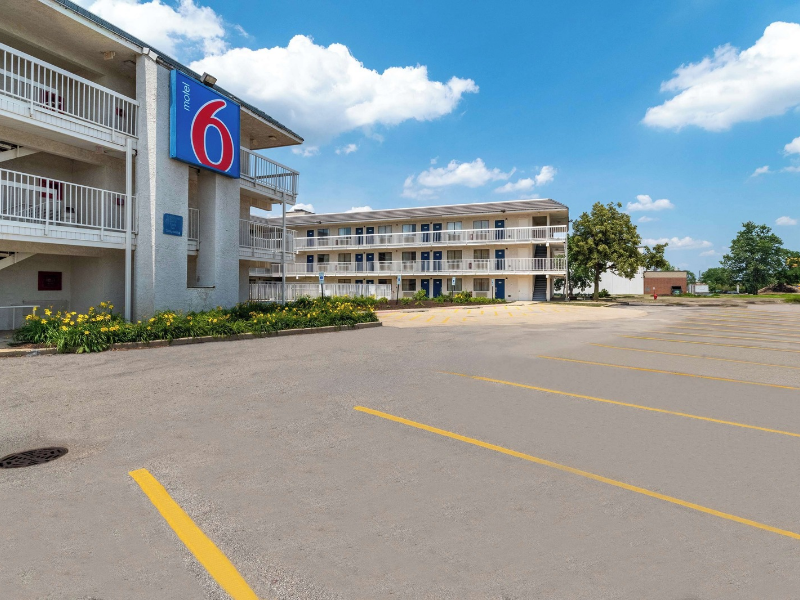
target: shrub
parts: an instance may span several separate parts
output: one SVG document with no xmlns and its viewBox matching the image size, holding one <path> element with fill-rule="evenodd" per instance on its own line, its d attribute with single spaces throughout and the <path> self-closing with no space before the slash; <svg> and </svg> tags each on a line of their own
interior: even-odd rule
<svg viewBox="0 0 800 600">
<path fill-rule="evenodd" d="M 472 296 L 472 292 L 468 291 L 461 291 L 456 293 L 453 297 L 453 301 L 461 303 L 467 303 L 471 301 Z"/>
<path fill-rule="evenodd" d="M 446 300 L 448 298 L 444 297 L 446 296 L 440 295 L 433 298 L 433 300 L 434 302 L 443 304 Z"/>
<path fill-rule="evenodd" d="M 610 298 L 611 294 L 605 289 L 601 289 L 598 293 L 598 297 L 601 298 Z"/>
<path fill-rule="evenodd" d="M 404 297 L 400 299 L 400 303 L 405 306 L 407 306 L 411 304 L 412 300 L 412 298 L 410 297 Z"/>
<path fill-rule="evenodd" d="M 793 296 L 785 298 L 784 301 L 788 303 L 800 303 L 800 295 L 796 296 Z"/>
<path fill-rule="evenodd" d="M 427 290 L 421 289 L 414 294 L 413 298 L 415 301 L 420 302 L 424 301 L 428 299 L 428 295 L 426 291 Z"/>
</svg>

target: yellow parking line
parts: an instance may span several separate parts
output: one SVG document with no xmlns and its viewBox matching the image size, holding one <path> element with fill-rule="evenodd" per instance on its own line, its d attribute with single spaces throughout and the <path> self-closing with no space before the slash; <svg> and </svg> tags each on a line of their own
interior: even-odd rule
<svg viewBox="0 0 800 600">
<path fill-rule="evenodd" d="M 255 594 L 228 559 L 170 496 L 164 487 L 145 469 L 138 469 L 129 473 L 184 544 L 208 572 L 233 600 L 259 600 Z"/>
<path fill-rule="evenodd" d="M 768 332 L 792 330 L 796 327 L 787 325 L 782 326 L 778 323 L 771 323 L 767 325 L 759 323 L 754 323 L 747 321 L 733 320 L 729 321 L 736 324 L 730 324 L 718 322 L 712 320 L 706 321 L 700 321 L 688 319 L 682 322 L 687 325 L 704 326 L 708 326 L 718 328 L 731 329 L 748 328 L 766 331 Z"/>
<path fill-rule="evenodd" d="M 420 318 L 421 314 L 419 314 L 415 316 L 408 320 L 414 320 Z"/>
<path fill-rule="evenodd" d="M 664 338 L 641 336 L 631 336 L 628 335 L 620 337 L 631 339 L 637 339 L 659 341 L 675 343 L 681 343 L 722 347 L 728 347 L 746 349 L 750 349 L 785 352 L 792 353 L 800 353 L 800 350 L 785 349 L 759 346 L 753 346 L 734 344 L 729 344 L 687 340 L 679 340 Z"/>
<path fill-rule="evenodd" d="M 482 316 L 484 314 L 484 310 L 481 310 L 480 313 Z"/>
<path fill-rule="evenodd" d="M 796 338 L 794 339 L 800 338 L 800 335 L 785 334 L 781 334 L 770 331 L 766 331 L 762 332 L 757 330 L 742 328 L 736 328 L 720 330 L 719 327 L 713 328 L 688 326 L 670 325 L 669 329 L 677 329 L 701 331 L 714 331 L 724 333 L 737 333 L 760 334 L 775 337 Z"/>
<path fill-rule="evenodd" d="M 800 540 L 800 534 L 778 528 L 683 500 L 586 471 L 509 449 L 496 445 L 393 415 L 364 407 L 356 406 L 355 410 L 422 430 L 514 457 L 576 475 L 629 491 L 637 493 L 687 508 L 791 538 Z"/>
<path fill-rule="evenodd" d="M 432 316 L 425 321 L 428 322 L 432 321 L 435 317 L 435 316 L 436 315 Z"/>
<path fill-rule="evenodd" d="M 791 366 L 742 360 L 706 356 L 689 354 L 674 353 L 654 350 L 626 347 L 620 347 L 609 345 L 594 343 L 589 343 L 589 345 L 612 349 L 617 349 L 648 353 L 653 353 L 674 356 L 729 362 L 755 365 L 782 368 L 795 369 L 800 370 L 800 366 Z"/>
<path fill-rule="evenodd" d="M 496 309 L 494 312 L 495 317 L 496 316 L 498 316 L 498 313 Z"/>
<path fill-rule="evenodd" d="M 539 358 L 568 362 L 625 369 L 632 370 L 688 377 L 753 385 L 793 390 L 800 390 L 800 387 L 787 386 L 783 385 L 726 378 L 679 372 L 622 365 L 589 361 L 559 357 L 555 357 L 543 355 L 539 355 Z"/>
<path fill-rule="evenodd" d="M 442 323 L 446 323 L 450 318 L 451 317 L 446 317 L 442 322 Z"/>
<path fill-rule="evenodd" d="M 656 331 L 652 333 L 698 337 L 704 337 L 724 339 L 732 339 L 756 341 L 770 341 L 762 338 L 758 338 L 734 336 L 724 336 L 704 334 L 698 334 L 664 331 Z M 774 340 L 778 343 L 791 344 L 796 344 L 800 343 L 800 340 L 796 341 L 789 341 L 791 340 L 782 341 Z"/>
<path fill-rule="evenodd" d="M 465 317 L 462 319 L 462 323 L 463 322 L 467 321 L 467 317 Z"/>
</svg>

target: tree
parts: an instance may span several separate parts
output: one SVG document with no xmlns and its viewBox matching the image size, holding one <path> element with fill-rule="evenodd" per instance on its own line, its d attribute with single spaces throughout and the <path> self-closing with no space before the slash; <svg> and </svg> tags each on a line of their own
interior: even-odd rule
<svg viewBox="0 0 800 600">
<path fill-rule="evenodd" d="M 695 284 L 697 281 L 695 274 L 691 271 L 687 271 L 687 285 L 690 284 Z"/>
<path fill-rule="evenodd" d="M 800 252 L 788 250 L 784 250 L 784 265 L 783 267 L 776 276 L 777 282 L 786 285 L 795 285 L 800 284 Z"/>
<path fill-rule="evenodd" d="M 655 271 L 667 271 L 674 270 L 671 264 L 666 259 L 664 255 L 667 243 L 657 244 L 652 248 L 644 246 L 641 255 L 641 264 L 646 270 Z"/>
<path fill-rule="evenodd" d="M 733 280 L 741 282 L 747 293 L 756 294 L 759 289 L 777 281 L 777 276 L 785 266 L 784 252 L 781 238 L 774 234 L 767 225 L 757 225 L 751 221 L 743 223 L 743 228 L 731 242 L 729 253 L 724 255 L 721 263 L 730 273 Z"/>
<path fill-rule="evenodd" d="M 715 268 L 710 268 L 704 272 L 700 273 L 700 280 L 704 283 L 708 285 L 711 292 L 716 292 L 725 291 L 731 287 L 731 280 L 730 273 L 724 267 L 713 267 Z"/>
<path fill-rule="evenodd" d="M 628 214 L 620 212 L 621 203 L 610 203 L 606 205 L 596 202 L 589 213 L 584 212 L 573 224 L 573 233 L 569 239 L 569 262 L 574 264 L 577 271 L 584 270 L 594 283 L 593 297 L 596 301 L 599 297 L 599 282 L 601 274 L 610 271 L 628 279 L 634 278 L 642 259 L 638 249 L 641 239 Z"/>
</svg>

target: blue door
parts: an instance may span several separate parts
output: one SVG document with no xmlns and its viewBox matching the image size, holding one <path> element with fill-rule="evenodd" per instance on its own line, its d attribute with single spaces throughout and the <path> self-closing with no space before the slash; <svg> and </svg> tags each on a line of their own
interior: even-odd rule
<svg viewBox="0 0 800 600">
<path fill-rule="evenodd" d="M 366 227 L 366 244 L 373 244 L 374 242 L 373 236 L 374 234 L 374 227 L 368 227 L 370 226 Z"/>
<path fill-rule="evenodd" d="M 433 223 L 433 230 L 434 232 L 433 237 L 433 241 L 436 242 L 441 242 L 441 239 L 442 223 Z"/>
<path fill-rule="evenodd" d="M 501 219 L 495 221 L 495 239 L 505 239 L 505 234 L 504 230 L 505 226 L 505 221 Z"/>
<path fill-rule="evenodd" d="M 420 252 L 421 262 L 421 271 L 430 271 L 430 252 Z M 429 235 L 431 234 L 426 234 Z"/>
<path fill-rule="evenodd" d="M 442 284 L 443 280 L 441 279 L 433 279 L 433 297 L 437 297 L 442 295 Z"/>
<path fill-rule="evenodd" d="M 430 241 L 430 233 L 428 233 L 430 230 L 430 224 L 421 224 L 420 229 L 422 233 L 422 242 L 425 243 L 429 243 Z"/>
<path fill-rule="evenodd" d="M 307 230 L 307 238 L 309 238 L 307 241 L 307 246 L 309 247 L 313 247 L 314 245 L 314 230 Z"/>
<path fill-rule="evenodd" d="M 495 279 L 495 299 L 505 299 L 505 279 Z"/>
<path fill-rule="evenodd" d="M 356 237 L 356 241 L 357 245 L 362 245 L 363 243 L 363 235 L 364 231 L 363 227 L 358 227 L 355 229 Z"/>
<path fill-rule="evenodd" d="M 430 297 L 430 280 L 428 279 L 422 279 L 420 283 L 421 287 L 421 288 L 425 293 L 426 297 Z"/>
<path fill-rule="evenodd" d="M 367 271 L 374 271 L 375 268 L 374 263 L 374 253 L 367 253 L 366 256 L 366 267 Z"/>
<path fill-rule="evenodd" d="M 505 270 L 505 249 L 496 249 L 495 252 L 495 270 L 501 271 Z"/>
<path fill-rule="evenodd" d="M 310 254 L 306 256 L 307 263 L 307 267 L 306 271 L 310 273 L 314 273 L 314 256 Z"/>
<path fill-rule="evenodd" d="M 442 271 L 442 251 L 433 251 L 433 271 Z"/>
<path fill-rule="evenodd" d="M 356 268 L 356 272 L 360 272 L 364 270 L 364 254 L 360 253 L 355 254 Z"/>
</svg>

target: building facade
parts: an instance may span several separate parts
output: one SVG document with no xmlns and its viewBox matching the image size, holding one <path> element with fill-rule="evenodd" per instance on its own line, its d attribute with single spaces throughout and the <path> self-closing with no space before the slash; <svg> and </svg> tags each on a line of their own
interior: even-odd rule
<svg viewBox="0 0 800 600">
<path fill-rule="evenodd" d="M 250 266 L 279 261 L 291 241 L 278 224 L 268 225 L 251 217 L 251 207 L 271 210 L 274 204 L 294 205 L 299 173 L 265 157 L 256 151 L 302 143 L 303 139 L 258 109 L 217 87 L 213 77 L 196 74 L 173 59 L 67 0 L 19 0 L 4 3 L 0 29 L 0 270 L 0 307 L 39 305 L 81 311 L 106 299 L 135 319 L 163 309 L 188 310 L 231 305 L 248 298 Z M 0 329 L 8 328 L 9 312 L 0 310 Z"/>
<path fill-rule="evenodd" d="M 301 284 L 318 281 L 321 273 L 326 284 L 390 286 L 396 296 L 412 296 L 422 289 L 429 298 L 461 291 L 471 291 L 473 296 L 501 298 L 508 300 L 550 300 L 555 279 L 566 275 L 565 245 L 568 223 L 568 207 L 550 199 L 535 199 L 501 202 L 494 202 L 325 214 L 288 213 L 286 226 L 294 232 L 295 262 L 286 265 L 286 282 Z M 280 274 L 279 266 L 251 269 L 253 283 L 273 279 Z M 266 224 L 276 225 L 277 220 L 266 220 Z"/>
<path fill-rule="evenodd" d="M 673 295 L 679 295 L 687 293 L 688 289 L 687 278 L 689 274 L 685 271 L 644 271 L 644 295 L 657 295 L 664 296 Z"/>
</svg>

